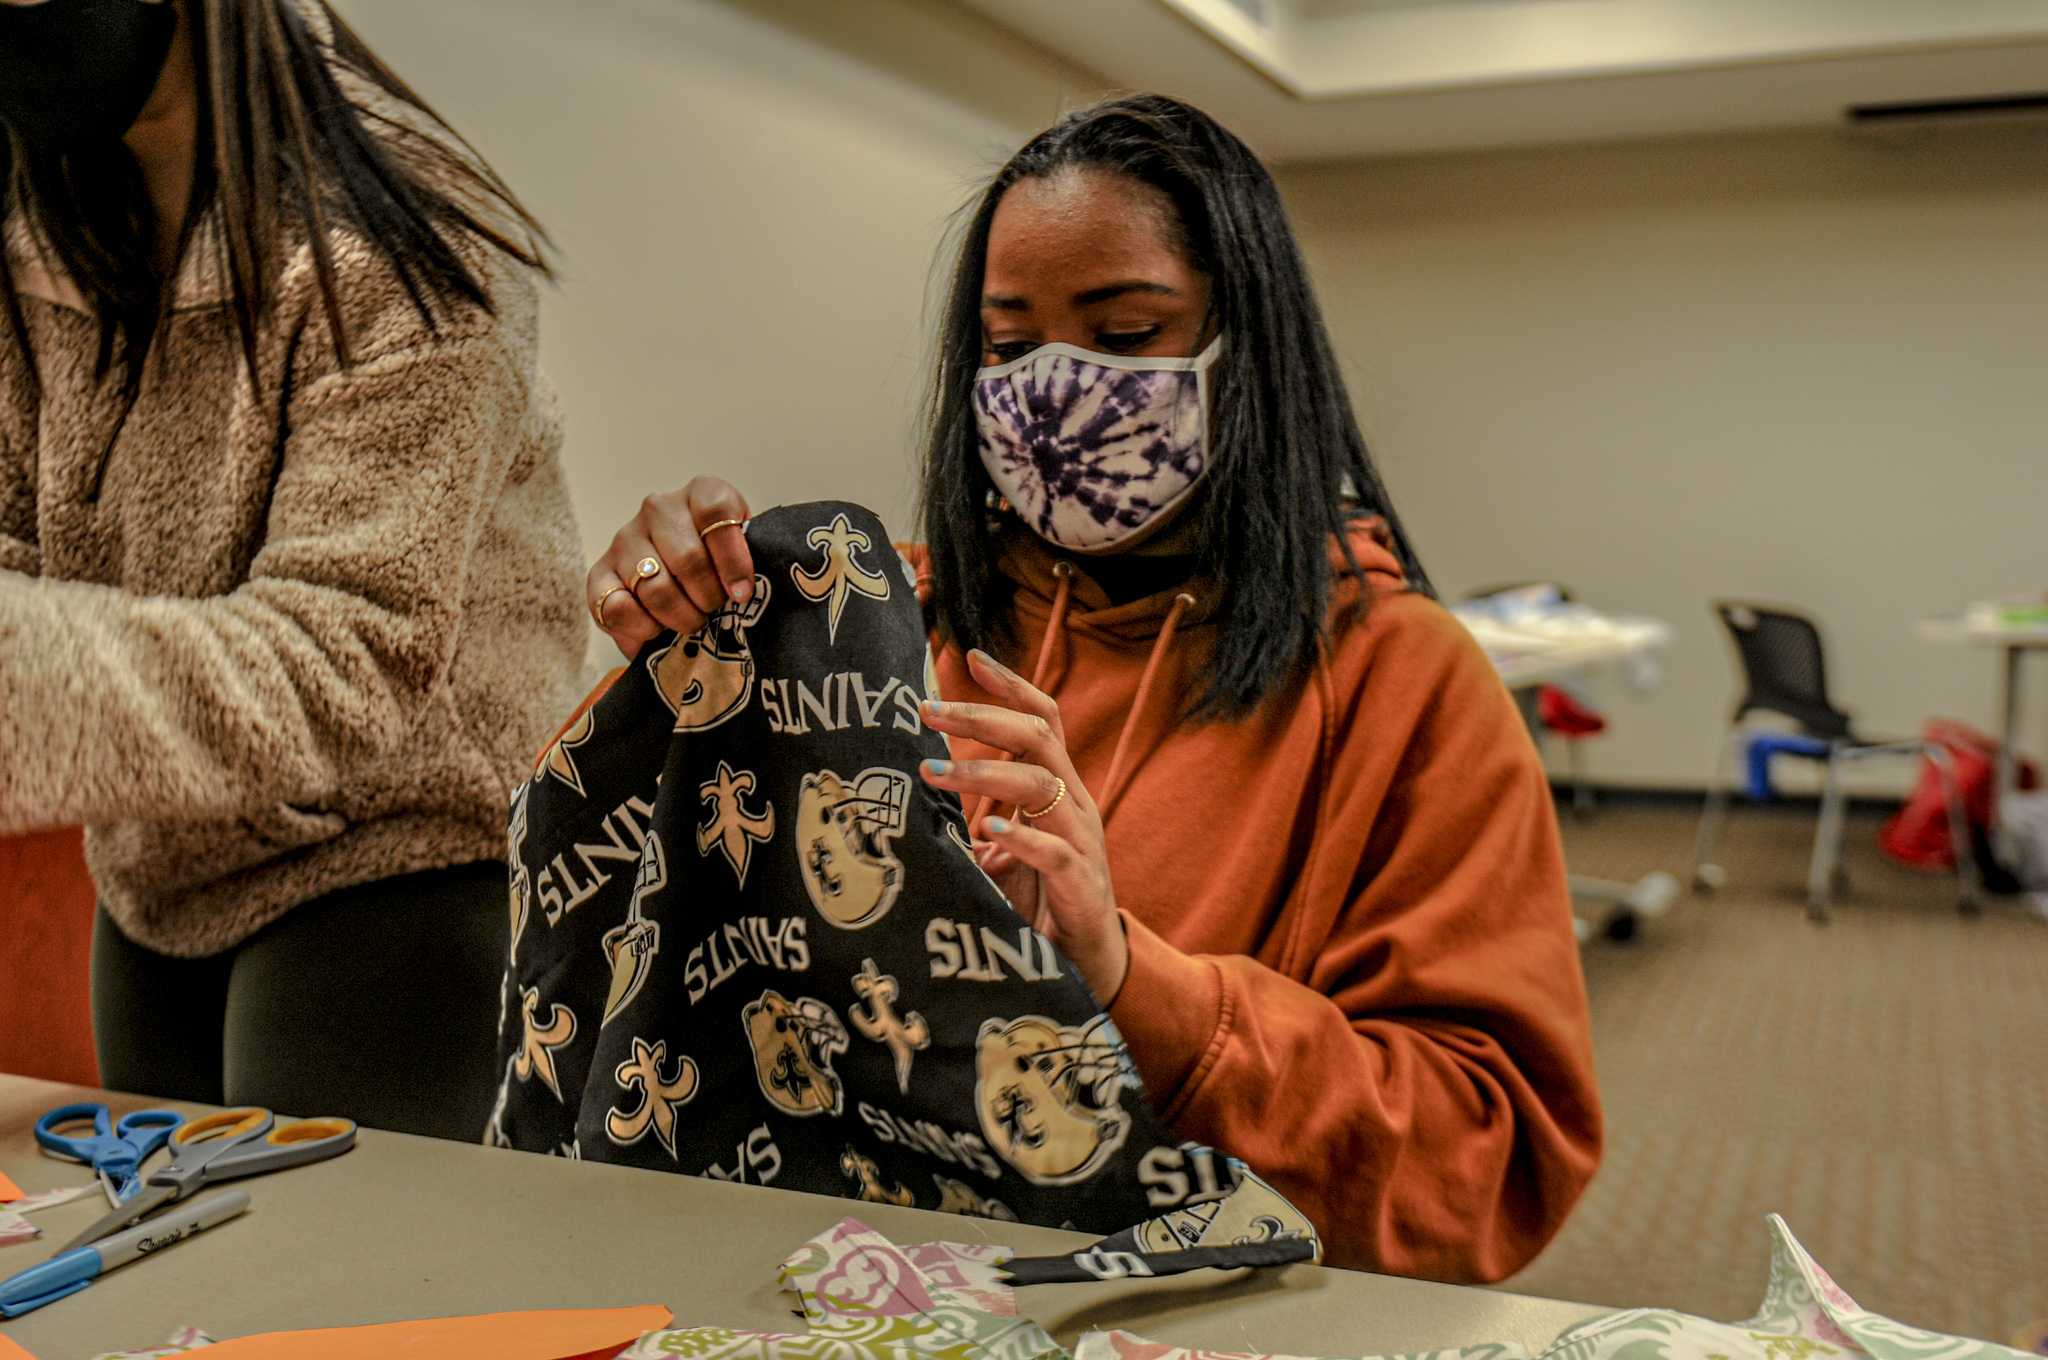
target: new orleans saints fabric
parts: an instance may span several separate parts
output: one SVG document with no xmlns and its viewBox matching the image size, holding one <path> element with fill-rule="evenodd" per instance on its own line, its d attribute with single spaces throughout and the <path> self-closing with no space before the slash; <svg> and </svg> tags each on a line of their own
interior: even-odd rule
<svg viewBox="0 0 2048 1360">
<path fill-rule="evenodd" d="M 661 637 L 547 751 L 510 808 L 511 942 L 500 1019 L 503 1077 L 486 1140 L 500 1145 L 808 1191 L 1119 1234 L 1117 1246 L 1155 1252 L 1292 1237 L 1314 1252 L 1309 1222 L 1234 1160 L 1175 1138 L 1151 1110 L 1116 1029 L 1067 962 L 1017 916 L 973 860 L 959 801 L 916 778 L 919 760 L 947 754 L 917 707 L 934 683 L 911 575 L 873 514 L 853 505 L 820 502 L 761 513 L 745 527 L 757 572 L 750 602 L 721 612 L 693 637 Z"/>
</svg>

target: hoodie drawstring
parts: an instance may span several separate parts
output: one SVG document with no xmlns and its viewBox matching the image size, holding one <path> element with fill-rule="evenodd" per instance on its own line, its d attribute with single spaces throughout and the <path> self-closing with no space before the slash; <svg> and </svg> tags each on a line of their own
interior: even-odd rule
<svg viewBox="0 0 2048 1360">
<path fill-rule="evenodd" d="M 1156 637 L 1127 712 L 1112 757 L 1109 773 L 1098 800 L 1099 814 L 1106 825 L 1142 760 L 1130 760 L 1135 736 L 1147 712 L 1159 669 L 1173 642 L 1182 619 L 1197 602 L 1193 595 L 1183 592 L 1177 595 Z M 1070 611 L 1072 568 L 1063 561 L 1054 567 L 1059 583 L 1039 654 L 1029 681 L 1033 687 L 1043 689 L 1057 642 L 1062 640 Z M 979 799 L 968 822 L 978 837 L 981 823 L 995 800 L 986 794 Z"/>
<path fill-rule="evenodd" d="M 1071 602 L 1073 569 L 1070 563 L 1062 561 L 1055 563 L 1053 570 L 1058 582 L 1054 599 L 1039 653 L 1028 681 L 1033 687 L 1043 689 L 1056 644 L 1062 639 Z M 995 800 L 989 795 L 982 795 L 969 818 L 970 834 L 978 837 L 982 822 Z"/>
<path fill-rule="evenodd" d="M 1034 688 L 1043 688 L 1048 674 L 1056 642 L 1064 640 L 1065 625 L 1071 604 L 1073 569 L 1070 563 L 1063 561 L 1055 563 L 1053 570 L 1058 582 L 1054 600 L 1039 653 L 1029 681 Z"/>
<path fill-rule="evenodd" d="M 1125 766 L 1133 740 L 1145 714 L 1159 667 L 1171 645 L 1181 619 L 1197 602 L 1190 593 L 1178 593 L 1163 623 L 1140 679 L 1111 760 L 1110 771 L 1099 802 L 1100 814 L 1105 826 L 1140 761 Z"/>
</svg>

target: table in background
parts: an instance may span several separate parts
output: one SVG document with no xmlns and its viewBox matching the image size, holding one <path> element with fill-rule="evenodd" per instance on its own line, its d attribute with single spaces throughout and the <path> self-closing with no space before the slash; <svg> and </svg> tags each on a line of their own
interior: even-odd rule
<svg viewBox="0 0 2048 1360">
<path fill-rule="evenodd" d="M 528 1309 L 667 1304 L 678 1324 L 803 1332 L 775 1275 L 789 1252 L 850 1214 L 899 1243 L 998 1241 L 1038 1255 L 1069 1251 L 1091 1239 L 1076 1234 L 364 1130 L 355 1149 L 335 1160 L 243 1182 L 254 1202 L 242 1218 L 108 1275 L 81 1294 L 0 1326 L 0 1333 L 48 1360 L 158 1343 L 178 1327 L 192 1324 L 219 1338 L 277 1330 Z M 1242 1279 L 1202 1273 L 1159 1282 L 1037 1287 L 1019 1292 L 1022 1310 L 1070 1346 L 1083 1330 L 1114 1327 L 1190 1347 L 1361 1356 L 1504 1341 L 1535 1347 L 1601 1309 L 1498 1292 L 1300 1266 Z M 0 1075 L 0 1168 L 30 1192 L 79 1183 L 82 1168 L 40 1155 L 32 1136 L 34 1119 L 63 1102 L 106 1099 L 116 1114 L 155 1103 L 195 1113 L 203 1109 Z M 10 1273 L 38 1260 L 104 1209 L 96 1196 L 34 1216 L 45 1232 L 40 1242 L 0 1249 L 0 1269 Z"/>
<path fill-rule="evenodd" d="M 1509 689 L 1516 693 L 1534 733 L 1536 721 L 1532 706 L 1523 697 L 1540 685 L 1572 682 L 1608 668 L 1645 661 L 1670 644 L 1674 630 L 1660 619 L 1604 616 L 1581 606 L 1568 606 L 1548 621 L 1538 618 L 1504 622 L 1491 618 L 1482 608 L 1462 607 L 1453 611 L 1472 632 Z M 1568 878 L 1575 905 L 1574 925 L 1582 942 L 1623 918 L 1653 917 L 1667 910 L 1680 893 L 1676 877 L 1660 871 L 1630 882 L 1573 874 Z M 1604 908 L 1604 916 L 1590 918 L 1575 909 L 1582 904 Z"/>
<path fill-rule="evenodd" d="M 1987 610 L 1973 610 L 1969 616 L 1922 620 L 1917 631 L 1923 640 L 1941 644 L 1997 649 L 2001 660 L 1999 676 L 2000 750 L 1995 766 L 1992 834 L 1995 854 L 2002 860 L 2011 860 L 1996 810 L 2005 807 L 2005 797 L 2017 788 L 2021 664 L 2024 653 L 2030 650 L 2048 651 L 2048 622 L 2006 622 Z"/>
<path fill-rule="evenodd" d="M 1510 690 L 1521 690 L 1545 684 L 1571 682 L 1600 669 L 1654 654 L 1669 645 L 1674 635 L 1669 623 L 1647 618 L 1595 616 L 1601 626 L 1576 633 L 1549 634 L 1509 625 L 1483 623 L 1475 625 L 1473 618 L 1460 613 Z"/>
</svg>

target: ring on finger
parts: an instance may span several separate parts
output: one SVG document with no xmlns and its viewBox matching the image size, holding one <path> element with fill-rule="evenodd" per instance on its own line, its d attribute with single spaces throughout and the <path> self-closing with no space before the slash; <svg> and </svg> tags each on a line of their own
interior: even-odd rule
<svg viewBox="0 0 2048 1360">
<path fill-rule="evenodd" d="M 606 627 L 604 614 L 609 601 L 612 596 L 619 593 L 631 593 L 626 585 L 614 582 L 599 598 L 592 609 L 593 618 L 601 629 Z"/>
<path fill-rule="evenodd" d="M 707 537 L 711 533 L 722 529 L 736 527 L 744 528 L 746 521 L 741 518 L 726 518 L 718 521 L 699 530 L 699 539 Z"/>
<path fill-rule="evenodd" d="M 1059 806 L 1067 796 L 1068 786 L 1063 777 L 1055 776 L 1056 789 L 1052 798 L 1042 808 L 1035 810 L 1027 810 L 1019 809 L 1019 815 L 1028 820 L 1035 820 L 1046 816 Z"/>
<path fill-rule="evenodd" d="M 635 579 L 628 588 L 636 597 L 639 586 L 659 575 L 662 569 L 662 562 L 652 554 L 641 558 L 635 565 Z"/>
</svg>

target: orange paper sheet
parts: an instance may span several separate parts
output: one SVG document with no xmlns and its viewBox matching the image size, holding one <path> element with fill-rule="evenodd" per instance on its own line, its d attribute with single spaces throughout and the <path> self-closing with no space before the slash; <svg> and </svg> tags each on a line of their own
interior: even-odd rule
<svg viewBox="0 0 2048 1360">
<path fill-rule="evenodd" d="M 0 1171 L 0 1204 L 13 1203 L 26 1197 L 24 1191 L 4 1173 Z M 0 1352 L 0 1357 L 5 1357 L 7 1352 Z"/>
<path fill-rule="evenodd" d="M 576 1357 L 612 1355 L 645 1333 L 668 1326 L 673 1316 L 667 1307 L 650 1305 L 615 1309 L 535 1311 L 420 1320 L 354 1327 L 259 1334 L 226 1340 L 208 1348 L 208 1360 L 370 1360 L 375 1357 L 397 1360 L 572 1360 Z"/>
<path fill-rule="evenodd" d="M 0 1335 L 0 1360 L 37 1360 L 33 1354 L 3 1335 Z"/>
</svg>

